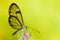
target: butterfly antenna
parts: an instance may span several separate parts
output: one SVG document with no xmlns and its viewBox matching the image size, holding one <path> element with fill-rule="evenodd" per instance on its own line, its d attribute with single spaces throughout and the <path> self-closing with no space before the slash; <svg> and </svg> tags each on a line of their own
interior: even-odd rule
<svg viewBox="0 0 60 40">
<path fill-rule="evenodd" d="M 37 29 L 33 28 L 36 32 L 40 33 Z M 30 26 L 30 28 L 31 28 L 31 27 Z"/>
</svg>

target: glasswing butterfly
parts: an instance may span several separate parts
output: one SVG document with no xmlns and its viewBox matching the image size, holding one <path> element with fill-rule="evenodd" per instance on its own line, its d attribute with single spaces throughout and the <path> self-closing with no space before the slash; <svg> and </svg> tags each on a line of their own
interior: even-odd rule
<svg viewBox="0 0 60 40">
<path fill-rule="evenodd" d="M 11 35 L 15 35 L 19 30 L 23 30 L 23 31 L 28 28 L 28 27 L 24 25 L 24 22 L 22 14 L 19 8 L 16 3 L 12 3 L 9 8 L 9 17 L 8 21 L 11 27 L 17 30 Z M 26 36 L 27 37 L 27 33 L 23 32 L 26 33 L 22 36 L 24 37 Z M 41 33 L 39 31 L 33 28 L 33 29 L 39 33 Z M 24 36 L 24 35 L 25 35 L 25 36 Z"/>
</svg>

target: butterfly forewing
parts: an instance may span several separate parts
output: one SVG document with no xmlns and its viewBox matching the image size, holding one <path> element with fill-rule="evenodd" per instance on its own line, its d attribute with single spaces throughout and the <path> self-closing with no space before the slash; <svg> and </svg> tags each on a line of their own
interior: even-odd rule
<svg viewBox="0 0 60 40">
<path fill-rule="evenodd" d="M 20 10 L 18 6 L 14 3 L 12 3 L 9 8 L 9 15 L 12 15 L 18 18 L 18 19 L 21 23 L 23 25 L 24 24 L 22 15 Z"/>
<path fill-rule="evenodd" d="M 11 26 L 12 27 L 16 29 L 22 28 L 24 23 L 23 20 L 23 18 L 19 8 L 15 3 L 12 3 L 9 8 L 9 23 Z"/>
</svg>

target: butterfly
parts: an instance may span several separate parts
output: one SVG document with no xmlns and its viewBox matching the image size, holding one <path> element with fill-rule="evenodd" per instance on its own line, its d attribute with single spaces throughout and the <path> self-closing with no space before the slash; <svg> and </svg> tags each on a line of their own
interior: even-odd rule
<svg viewBox="0 0 60 40">
<path fill-rule="evenodd" d="M 11 35 L 15 35 L 18 31 L 27 29 L 28 27 L 24 25 L 24 22 L 22 14 L 19 7 L 18 7 L 16 3 L 12 3 L 9 8 L 9 17 L 8 21 L 10 26 L 14 29 L 16 29 L 16 31 Z M 33 28 L 33 29 L 39 33 L 41 33 L 39 31 Z M 25 34 L 26 36 L 26 33 Z"/>
</svg>

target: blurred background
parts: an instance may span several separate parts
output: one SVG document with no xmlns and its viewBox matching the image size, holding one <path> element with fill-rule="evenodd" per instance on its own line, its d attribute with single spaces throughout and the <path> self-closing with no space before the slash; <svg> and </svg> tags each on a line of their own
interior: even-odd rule
<svg viewBox="0 0 60 40">
<path fill-rule="evenodd" d="M 0 0 L 0 40 L 18 40 L 18 39 L 17 35 L 13 36 L 12 37 L 12 33 L 16 30 L 14 29 L 12 29 L 9 24 L 8 22 L 9 12 L 8 14 L 9 7 L 12 3 L 16 3 L 19 7 L 21 10 L 24 20 L 25 25 L 29 26 L 27 27 L 32 27 L 38 30 L 39 32 L 40 30 L 40 34 L 39 34 L 36 32 L 34 32 L 32 31 L 32 34 L 34 38 L 34 40 L 60 40 L 60 0 Z M 30 29 L 32 30 L 34 29 Z"/>
</svg>

